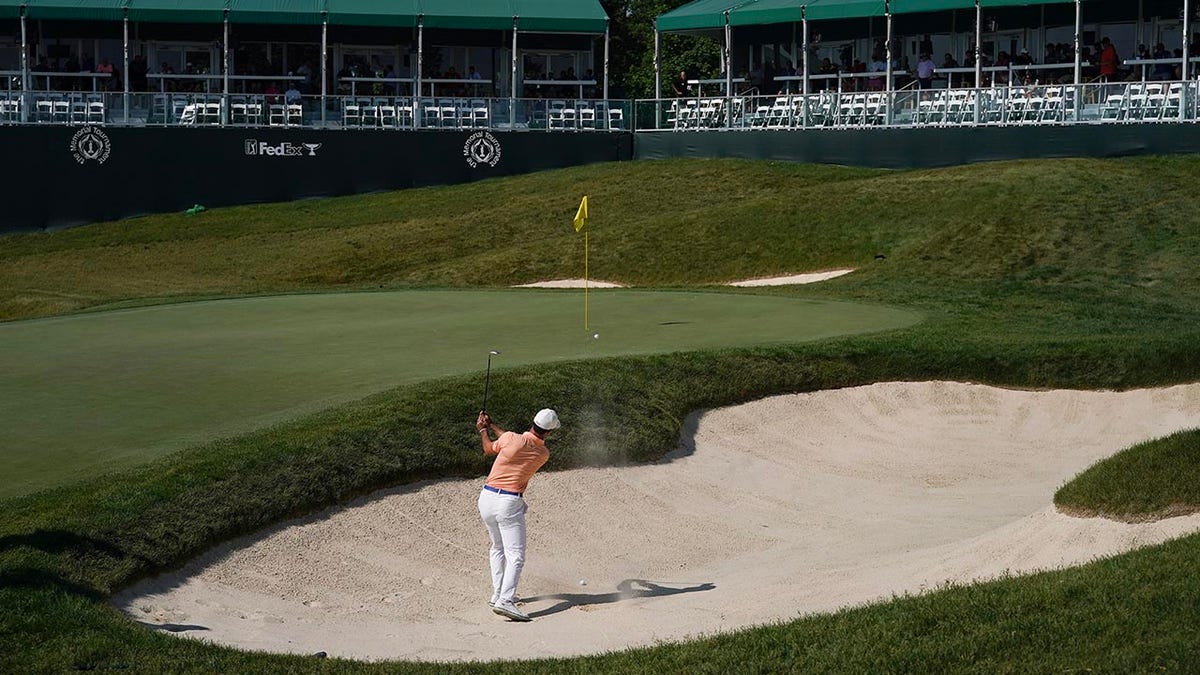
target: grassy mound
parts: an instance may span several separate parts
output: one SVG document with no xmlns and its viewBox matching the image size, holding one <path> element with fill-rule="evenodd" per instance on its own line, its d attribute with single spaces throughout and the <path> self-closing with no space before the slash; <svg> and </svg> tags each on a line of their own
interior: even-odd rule
<svg viewBox="0 0 1200 675">
<path fill-rule="evenodd" d="M 1063 486 L 1055 495 L 1055 503 L 1061 510 L 1080 515 L 1098 515 L 1126 521 L 1141 521 L 1200 512 L 1200 429 L 1178 433 L 1134 446 L 1096 464 Z"/>
<path fill-rule="evenodd" d="M 903 331 L 790 346 L 713 350 L 535 366 L 498 380 L 493 413 L 501 420 L 518 417 L 546 398 L 561 400 L 564 415 L 586 420 L 599 404 L 608 424 L 609 462 L 647 460 L 673 449 L 687 412 L 776 394 L 899 379 L 958 379 L 1013 386 L 1128 387 L 1191 381 L 1200 377 L 1200 278 L 1192 261 L 1200 248 L 1200 233 L 1186 221 L 1200 200 L 1191 188 L 1200 159 L 1177 157 L 1108 161 L 1074 160 L 1023 162 L 898 173 L 725 161 L 653 162 L 582 168 L 444 189 L 208 212 L 209 219 L 155 218 L 3 240 L 0 304 L 7 319 L 155 298 L 316 289 L 445 284 L 499 285 L 578 275 L 578 242 L 568 224 L 578 193 L 594 199 L 594 275 L 634 283 L 685 285 L 841 266 L 861 266 L 863 271 L 816 287 L 769 289 L 758 292 L 894 303 L 917 309 L 929 320 Z M 0 504 L 0 672 L 122 668 L 138 672 L 599 671 L 985 671 L 990 672 L 1181 671 L 1200 660 L 1194 629 L 1200 620 L 1200 535 L 1072 570 L 961 588 L 686 644 L 565 661 L 457 667 L 363 664 L 244 653 L 150 633 L 103 603 L 113 589 L 192 557 L 220 540 L 387 485 L 434 476 L 478 475 L 484 470 L 468 428 L 447 431 L 444 420 L 471 419 L 478 378 L 450 378 L 412 385 L 249 435 L 217 441 L 145 466 Z M 576 442 L 586 425 L 559 437 L 552 469 L 594 462 Z"/>
</svg>

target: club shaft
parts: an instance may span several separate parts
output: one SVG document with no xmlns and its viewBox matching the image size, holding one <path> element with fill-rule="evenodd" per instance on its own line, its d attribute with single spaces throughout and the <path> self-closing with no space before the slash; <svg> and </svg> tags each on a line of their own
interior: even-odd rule
<svg viewBox="0 0 1200 675">
<path fill-rule="evenodd" d="M 485 379 L 485 393 L 481 410 L 486 411 L 489 390 L 490 388 L 490 368 L 491 356 L 489 355 L 487 363 L 487 369 Z"/>
</svg>

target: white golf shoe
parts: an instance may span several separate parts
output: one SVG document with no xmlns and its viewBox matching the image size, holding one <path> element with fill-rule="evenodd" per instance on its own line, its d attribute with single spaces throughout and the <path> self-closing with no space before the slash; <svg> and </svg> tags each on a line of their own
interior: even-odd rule
<svg viewBox="0 0 1200 675">
<path fill-rule="evenodd" d="M 493 612 L 499 615 L 504 616 L 514 621 L 527 622 L 533 620 L 529 616 L 520 610 L 512 601 L 507 602 L 499 602 L 493 605 Z"/>
</svg>

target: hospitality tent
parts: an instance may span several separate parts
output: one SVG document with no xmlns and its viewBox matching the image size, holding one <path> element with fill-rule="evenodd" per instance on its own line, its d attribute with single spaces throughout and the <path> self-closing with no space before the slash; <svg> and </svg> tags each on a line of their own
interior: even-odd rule
<svg viewBox="0 0 1200 675">
<path fill-rule="evenodd" d="M 800 22 L 803 31 L 804 77 L 803 91 L 808 94 L 808 21 L 885 17 L 887 21 L 888 70 L 886 77 L 888 91 L 892 86 L 891 29 L 892 15 L 974 9 L 976 14 L 976 50 L 982 43 L 982 10 L 993 8 L 1075 3 L 1075 84 L 1081 82 L 1081 66 L 1082 0 L 697 0 L 658 16 L 655 23 L 655 76 L 656 98 L 661 96 L 658 49 L 660 32 L 677 32 L 725 30 L 725 66 L 728 94 L 732 81 L 729 55 L 732 48 L 732 27 Z M 1189 12 L 1184 12 L 1184 54 L 1187 50 Z M 980 81 L 981 60 L 976 52 L 976 82 Z M 1187 79 L 1186 58 L 1183 78 Z"/>
<path fill-rule="evenodd" d="M 599 0 L 0 0 L 0 18 L 19 18 L 21 25 L 21 68 L 26 89 L 28 85 L 28 47 L 26 31 L 26 20 L 120 21 L 125 24 L 124 47 L 125 97 L 129 95 L 128 22 L 177 23 L 223 23 L 226 65 L 223 92 L 228 94 L 228 52 L 230 24 L 309 25 L 322 27 L 322 54 L 326 53 L 328 26 L 409 27 L 418 31 L 418 68 L 416 78 L 416 91 L 420 91 L 420 65 L 423 54 L 421 45 L 424 28 L 512 31 L 512 68 L 515 81 L 518 32 L 604 35 L 603 97 L 608 98 L 609 20 Z M 322 98 L 326 96 L 326 59 L 321 59 Z M 515 86 L 510 97 L 515 101 Z"/>
</svg>

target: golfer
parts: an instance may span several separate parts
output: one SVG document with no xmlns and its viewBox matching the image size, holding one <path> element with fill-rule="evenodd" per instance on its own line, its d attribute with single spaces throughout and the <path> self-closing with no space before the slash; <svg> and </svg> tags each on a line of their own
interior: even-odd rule
<svg viewBox="0 0 1200 675">
<path fill-rule="evenodd" d="M 549 432 L 561 426 L 555 410 L 543 409 L 536 414 L 530 430 L 522 434 L 506 431 L 494 424 L 486 412 L 480 411 L 475 425 L 481 436 L 482 449 L 486 455 L 497 455 L 478 500 L 479 513 L 490 535 L 490 563 L 493 591 L 490 603 L 495 613 L 517 621 L 531 621 L 530 617 L 517 608 L 515 602 L 516 590 L 525 559 L 526 533 L 526 504 L 523 497 L 530 479 L 550 456 L 544 440 Z M 489 431 L 493 431 L 499 436 L 493 442 Z"/>
</svg>

